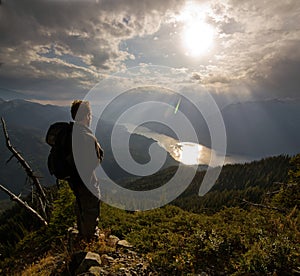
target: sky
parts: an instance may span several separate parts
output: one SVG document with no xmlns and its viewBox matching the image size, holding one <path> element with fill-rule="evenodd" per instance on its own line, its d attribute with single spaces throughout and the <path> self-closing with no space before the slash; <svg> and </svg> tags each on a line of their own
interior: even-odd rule
<svg viewBox="0 0 300 276">
<path fill-rule="evenodd" d="M 192 84 L 191 93 L 199 93 L 204 90 L 210 92 L 218 101 L 229 102 L 257 99 L 299 99 L 300 77 L 300 0 L 213 0 L 209 1 L 199 0 L 192 1 L 182 0 L 121 0 L 2 0 L 0 7 L 0 89 L 19 92 L 35 101 L 65 104 L 73 98 L 83 98 L 96 85 L 113 74 L 138 66 L 154 65 L 168 67 L 174 73 L 174 80 L 179 81 L 176 72 L 185 72 L 184 82 Z"/>
</svg>

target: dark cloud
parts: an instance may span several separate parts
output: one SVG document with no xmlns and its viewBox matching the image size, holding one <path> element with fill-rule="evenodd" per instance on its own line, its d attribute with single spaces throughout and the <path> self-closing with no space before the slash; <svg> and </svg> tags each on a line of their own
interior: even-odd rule
<svg viewBox="0 0 300 276">
<path fill-rule="evenodd" d="M 0 10 L 0 58 L 7 66 L 5 72 L 0 70 L 0 82 L 7 77 L 16 78 L 15 85 L 20 82 L 20 78 L 35 79 L 47 79 L 54 82 L 69 79 L 80 86 L 82 82 L 91 87 L 99 78 L 99 72 L 113 72 L 121 69 L 125 60 L 132 57 L 126 52 L 119 49 L 120 42 L 129 38 L 154 33 L 159 27 L 161 18 L 170 7 L 175 8 L 179 5 L 180 1 L 71 1 L 33 0 L 24 1 L 20 0 L 11 0 L 4 3 Z M 81 81 L 78 75 L 84 74 L 85 81 Z"/>
<path fill-rule="evenodd" d="M 195 72 L 193 73 L 192 74 L 191 78 L 192 80 L 201 81 L 201 78 L 200 74 L 199 74 Z"/>
<path fill-rule="evenodd" d="M 300 98 L 300 80 L 299 76 L 300 68 L 300 59 L 297 60 L 286 59 L 282 60 L 279 60 L 271 66 L 272 68 L 267 76 L 255 79 L 256 86 L 253 90 L 257 95 L 255 96 L 262 96 L 268 98 Z"/>
<path fill-rule="evenodd" d="M 66 95 L 68 88 L 79 93 L 92 87 L 105 75 L 122 70 L 128 65 L 136 66 L 143 62 L 181 68 L 188 68 L 192 73 L 190 81 L 197 81 L 211 89 L 219 89 L 222 85 L 227 93 L 231 85 L 235 91 L 237 84 L 252 90 L 254 94 L 293 97 L 297 96 L 299 84 L 298 77 L 300 57 L 300 33 L 299 29 L 300 15 L 300 4 L 298 0 L 281 1 L 265 0 L 242 1 L 236 0 L 215 0 L 211 1 L 195 0 L 198 4 L 206 3 L 204 7 L 206 22 L 214 27 L 216 32 L 212 49 L 200 58 L 192 58 L 185 55 L 181 33 L 184 28 L 184 22 L 176 22 L 176 17 L 182 10 L 186 1 L 168 0 L 164 1 L 118 0 L 59 1 L 53 0 L 5 0 L 0 7 L 0 61 L 0 85 L 5 84 L 14 89 L 25 89 L 26 84 L 35 93 L 51 97 L 56 97 L 55 91 L 65 91 Z M 50 94 L 51 86 L 54 92 Z"/>
</svg>

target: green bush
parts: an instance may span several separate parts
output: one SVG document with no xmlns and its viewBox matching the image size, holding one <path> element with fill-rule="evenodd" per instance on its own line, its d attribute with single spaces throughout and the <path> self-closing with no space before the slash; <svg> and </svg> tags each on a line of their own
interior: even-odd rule
<svg viewBox="0 0 300 276">
<path fill-rule="evenodd" d="M 75 197 L 67 182 L 61 180 L 60 186 L 57 197 L 53 203 L 53 211 L 52 211 L 48 229 L 49 236 L 54 236 L 58 238 L 66 236 L 68 228 L 74 225 L 75 221 L 75 214 L 74 209 L 75 201 Z"/>
</svg>

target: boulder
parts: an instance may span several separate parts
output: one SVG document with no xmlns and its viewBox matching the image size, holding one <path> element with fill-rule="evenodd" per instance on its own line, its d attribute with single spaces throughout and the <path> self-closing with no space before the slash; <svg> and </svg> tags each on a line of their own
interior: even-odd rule
<svg viewBox="0 0 300 276">
<path fill-rule="evenodd" d="M 89 271 L 90 268 L 94 266 L 100 266 L 101 264 L 101 259 L 99 255 L 99 254 L 91 252 L 87 252 L 86 256 L 84 258 L 76 271 L 76 274 L 81 274 Z"/>
<path fill-rule="evenodd" d="M 132 248 L 133 247 L 128 241 L 124 240 L 120 240 L 117 242 L 117 246 L 122 247 L 128 248 Z"/>
</svg>

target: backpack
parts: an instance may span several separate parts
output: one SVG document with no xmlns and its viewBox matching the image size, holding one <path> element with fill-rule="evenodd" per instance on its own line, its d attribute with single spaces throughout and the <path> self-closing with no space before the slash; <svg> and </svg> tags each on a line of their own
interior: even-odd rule
<svg viewBox="0 0 300 276">
<path fill-rule="evenodd" d="M 58 179 L 65 179 L 70 176 L 74 168 L 74 163 L 72 151 L 72 133 L 73 123 L 62 122 L 58 122 L 51 125 L 48 130 L 46 136 L 46 141 L 51 147 L 50 153 L 49 153 L 47 165 L 48 165 L 48 169 L 51 175 L 53 175 Z"/>
</svg>

